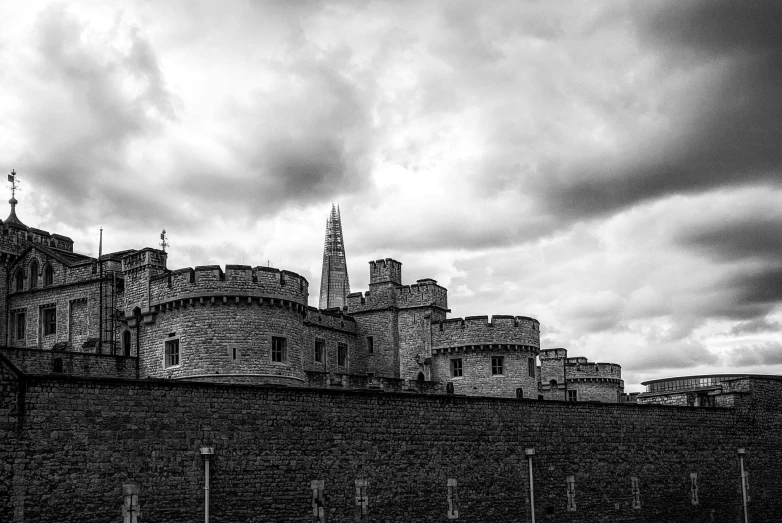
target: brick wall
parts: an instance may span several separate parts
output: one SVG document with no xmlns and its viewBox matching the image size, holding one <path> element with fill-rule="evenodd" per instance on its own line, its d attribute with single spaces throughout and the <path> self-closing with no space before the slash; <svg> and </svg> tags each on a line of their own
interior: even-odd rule
<svg viewBox="0 0 782 523">
<path fill-rule="evenodd" d="M 216 448 L 211 467 L 211 513 L 214 521 L 309 521 L 312 511 L 310 481 L 324 480 L 326 521 L 354 521 L 356 478 L 368 480 L 369 521 L 446 521 L 448 478 L 458 481 L 459 520 L 471 522 L 528 522 L 526 446 L 537 449 L 533 464 L 538 521 L 578 522 L 613 521 L 734 523 L 741 516 L 736 447 L 747 447 L 747 467 L 752 473 L 751 521 L 775 521 L 782 508 L 782 487 L 775 479 L 780 450 L 779 390 L 754 390 L 753 394 L 773 394 L 773 400 L 737 410 L 531 401 L 505 399 L 197 384 L 154 380 L 130 381 L 27 377 L 25 385 L 26 414 L 19 430 L 0 424 L 0 460 L 5 473 L 0 480 L 0 522 L 55 521 L 105 522 L 118 520 L 122 483 L 137 483 L 145 522 L 197 521 L 203 517 L 203 465 L 198 450 L 204 444 Z M 8 415 L 18 387 L 2 373 L 0 405 Z M 567 512 L 566 477 L 574 476 L 576 511 Z M 698 473 L 699 505 L 691 505 L 690 473 Z M 632 509 L 632 477 L 638 478 L 641 509 Z"/>
</svg>

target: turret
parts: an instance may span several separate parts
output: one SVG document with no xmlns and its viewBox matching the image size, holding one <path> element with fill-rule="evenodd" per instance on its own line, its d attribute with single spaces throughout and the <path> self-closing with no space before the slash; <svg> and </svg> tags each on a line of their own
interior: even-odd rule
<svg viewBox="0 0 782 523">
<path fill-rule="evenodd" d="M 401 269 L 402 263 L 389 258 L 374 261 L 370 261 L 370 290 L 373 285 L 390 283 L 396 285 L 401 285 Z"/>
</svg>

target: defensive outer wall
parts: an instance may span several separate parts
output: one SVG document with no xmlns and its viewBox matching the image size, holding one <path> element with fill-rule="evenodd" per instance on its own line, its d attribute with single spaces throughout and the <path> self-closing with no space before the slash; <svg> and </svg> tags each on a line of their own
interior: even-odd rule
<svg viewBox="0 0 782 523">
<path fill-rule="evenodd" d="M 326 390 L 159 380 L 123 380 L 20 374 L 4 357 L 0 362 L 0 522 L 47 521 L 118 522 L 125 483 L 138 485 L 143 521 L 174 522 L 203 520 L 204 468 L 199 447 L 214 446 L 210 482 L 210 509 L 213 522 L 312 521 L 313 479 L 322 481 L 325 522 L 354 521 L 357 502 L 367 501 L 366 522 L 431 522 L 448 520 L 449 507 L 458 509 L 458 519 L 470 522 L 529 522 L 529 484 L 525 448 L 534 448 L 533 468 L 537 522 L 735 522 L 741 520 L 741 495 L 737 448 L 747 449 L 745 464 L 751 475 L 749 515 L 753 523 L 777 521 L 782 509 L 782 486 L 776 479 L 782 452 L 781 382 L 749 378 L 736 384 L 719 408 L 705 409 L 638 405 L 592 404 L 476 397 Z M 573 479 L 573 510 L 568 510 L 568 477 Z M 365 497 L 356 495 L 356 481 L 366 481 Z"/>
</svg>

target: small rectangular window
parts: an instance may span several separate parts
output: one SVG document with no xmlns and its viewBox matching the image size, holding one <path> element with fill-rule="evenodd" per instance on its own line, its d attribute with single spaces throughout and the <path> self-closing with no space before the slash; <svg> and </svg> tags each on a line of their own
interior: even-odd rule
<svg viewBox="0 0 782 523">
<path fill-rule="evenodd" d="M 287 339 L 283 337 L 272 336 L 272 341 L 271 356 L 272 362 L 279 363 L 287 363 Z"/>
<path fill-rule="evenodd" d="M 575 390 L 568 390 L 567 393 L 567 397 L 568 401 L 573 401 L 573 402 L 577 401 L 577 391 Z"/>
<path fill-rule="evenodd" d="M 373 354 L 374 352 L 374 340 L 373 336 L 368 336 L 366 337 L 367 345 L 367 353 L 369 354 Z"/>
<path fill-rule="evenodd" d="M 24 340 L 26 336 L 26 315 L 23 311 L 16 314 L 15 329 L 15 336 L 17 340 Z"/>
<path fill-rule="evenodd" d="M 492 356 L 491 361 L 492 375 L 503 375 L 504 360 L 503 356 Z"/>
<path fill-rule="evenodd" d="M 179 340 L 177 339 L 165 341 L 165 352 L 164 367 L 166 368 L 180 365 L 180 353 Z"/>
<path fill-rule="evenodd" d="M 535 358 L 528 358 L 528 372 L 529 376 L 534 378 L 536 374 L 536 362 Z"/>
<path fill-rule="evenodd" d="M 239 359 L 239 351 L 238 347 L 231 347 L 229 350 L 229 358 L 231 362 L 237 362 Z"/>
<path fill-rule="evenodd" d="M 56 334 L 56 308 L 43 309 L 43 325 L 44 335 L 51 335 Z"/>
<path fill-rule="evenodd" d="M 325 341 L 320 339 L 316 339 L 314 345 L 314 362 L 319 363 L 324 363 L 325 345 Z"/>
<path fill-rule="evenodd" d="M 450 359 L 451 369 L 451 377 L 455 378 L 463 376 L 463 367 L 461 357 L 456 359 Z"/>
<path fill-rule="evenodd" d="M 337 347 L 338 351 L 337 358 L 337 362 L 338 366 L 342 367 L 346 367 L 347 355 L 347 344 L 339 343 Z"/>
</svg>

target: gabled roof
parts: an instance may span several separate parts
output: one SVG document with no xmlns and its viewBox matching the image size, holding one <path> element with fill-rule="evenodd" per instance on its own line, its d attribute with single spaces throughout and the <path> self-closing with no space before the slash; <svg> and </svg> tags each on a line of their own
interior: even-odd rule
<svg viewBox="0 0 782 523">
<path fill-rule="evenodd" d="M 82 264 L 97 261 L 97 259 L 92 257 L 58 249 L 44 246 L 40 244 L 32 244 L 19 253 L 17 260 L 22 258 L 31 250 L 36 249 L 65 265 L 71 267 Z"/>
</svg>

